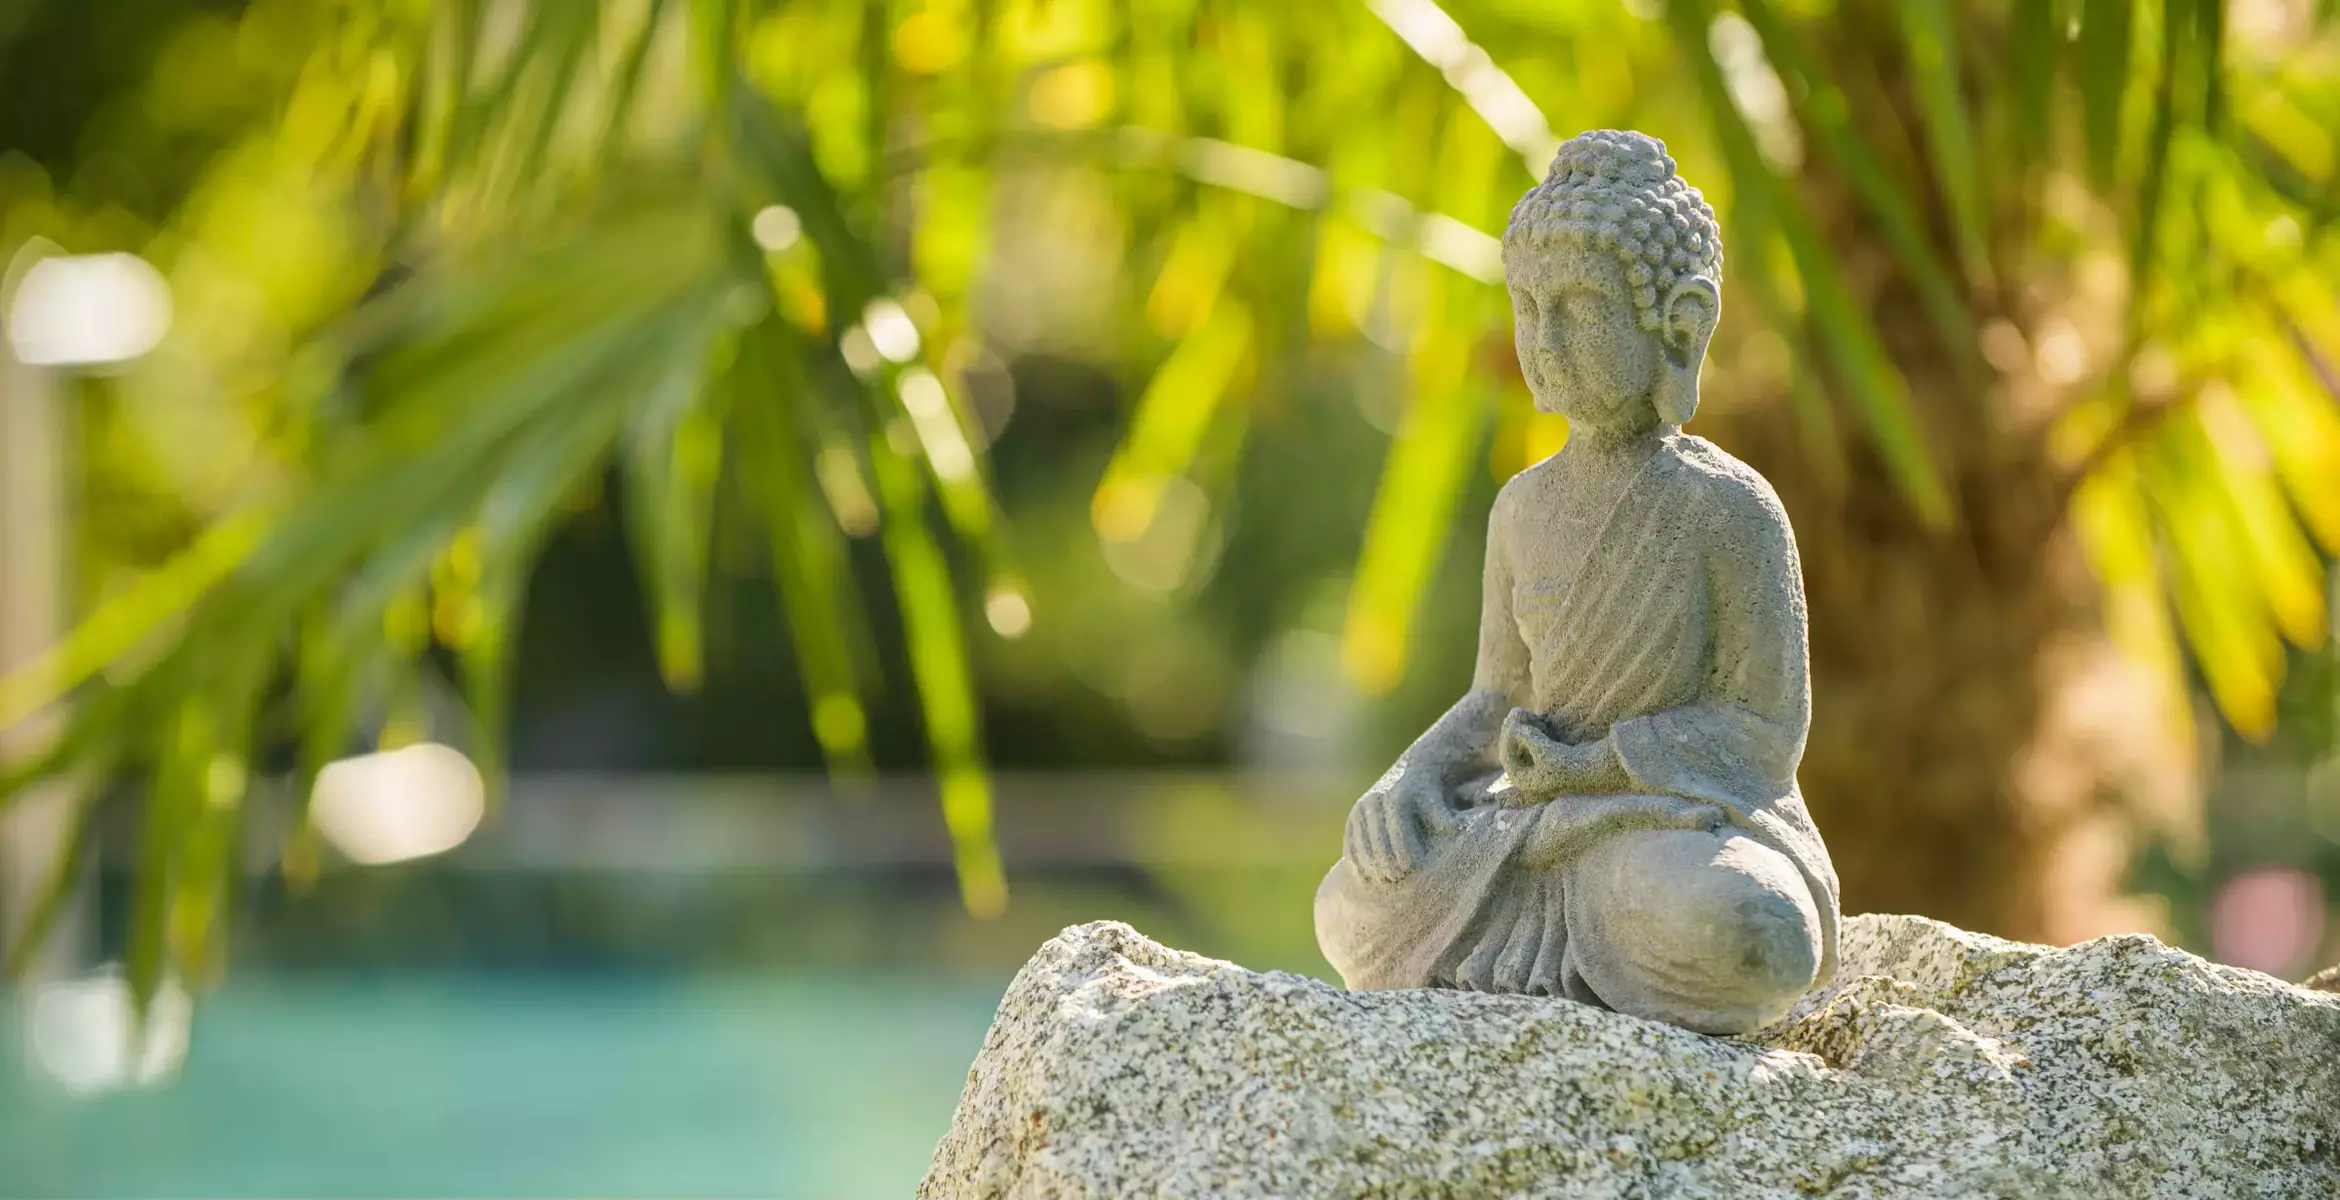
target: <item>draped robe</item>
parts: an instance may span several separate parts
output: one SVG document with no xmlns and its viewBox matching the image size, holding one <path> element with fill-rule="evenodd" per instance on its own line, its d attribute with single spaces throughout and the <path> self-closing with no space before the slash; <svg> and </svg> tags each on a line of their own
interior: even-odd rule
<svg viewBox="0 0 2340 1200">
<path fill-rule="evenodd" d="M 1554 534 L 1548 461 L 1508 485 L 1491 524 L 1480 685 L 1485 689 L 1488 659 L 1524 649 L 1527 702 L 1564 741 L 1609 740 L 1635 792 L 1711 803 L 1731 826 L 1794 863 L 1820 916 L 1820 984 L 1835 974 L 1838 909 L 1836 875 L 1794 779 L 1809 723 L 1805 611 L 1792 533 L 1766 481 L 1699 437 L 1669 435 L 1578 546 Z M 1588 997 L 1570 962 L 1571 910 L 1582 916 L 1586 896 L 1570 897 L 1569 863 L 1534 862 L 1537 826 L 1579 795 L 1516 808 L 1491 802 L 1507 785 L 1483 735 L 1522 697 L 1480 689 L 1464 700 L 1473 751 L 1419 744 L 1410 752 L 1457 759 L 1437 766 L 1455 829 L 1428 834 L 1426 860 L 1395 882 L 1368 877 L 1343 858 L 1318 890 L 1319 944 L 1352 987 L 1464 986 Z M 1409 766 L 1403 759 L 1376 787 L 1396 787 Z"/>
</svg>

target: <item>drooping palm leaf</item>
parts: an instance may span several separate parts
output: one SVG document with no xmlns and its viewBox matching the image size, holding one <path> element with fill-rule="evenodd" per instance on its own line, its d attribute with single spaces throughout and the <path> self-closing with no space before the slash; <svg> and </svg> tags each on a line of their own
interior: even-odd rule
<svg viewBox="0 0 2340 1200">
<path fill-rule="evenodd" d="M 308 58 L 173 231 L 178 244 L 241 252 L 230 219 L 256 162 L 274 163 L 337 228 L 323 284 L 284 303 L 282 358 L 234 341 L 198 311 L 184 336 L 215 377 L 270 380 L 251 404 L 284 430 L 264 486 L 203 511 L 210 532 L 102 607 L 51 654 L 0 682 L 0 726 L 69 695 L 73 718 L 55 751 L 0 784 L 65 773 L 136 782 L 146 810 L 130 955 L 140 989 L 215 964 L 245 786 L 277 705 L 294 717 L 300 797 L 436 645 L 453 656 L 492 769 L 527 574 L 567 503 L 618 463 L 664 674 L 687 687 L 703 668 L 702 592 L 733 497 L 766 540 L 819 744 L 833 766 L 866 764 L 867 685 L 847 539 L 878 536 L 968 905 L 986 912 L 1004 901 L 962 598 L 1018 578 L 951 350 L 985 337 L 984 287 L 1022 223 L 1014 189 L 1075 177 L 1113 207 L 1107 256 L 1135 265 L 1109 354 L 1138 399 L 1096 490 L 1099 533 L 1143 526 L 1152 489 L 1237 455 L 1301 335 L 1395 346 L 1409 399 L 1364 528 L 1347 627 L 1351 675 L 1374 687 L 1395 679 L 1507 379 L 1483 364 L 1504 320 L 1495 232 L 1553 136 L 1603 122 L 1663 128 L 1732 230 L 1732 289 L 1788 346 L 1790 404 L 1831 489 L 1858 486 L 1836 425 L 1864 433 L 1886 478 L 1931 538 L 1960 521 L 1978 446 L 2035 437 L 2070 471 L 2071 526 L 2097 573 L 2107 629 L 2165 679 L 2180 672 L 2179 637 L 2238 727 L 2263 729 L 2285 637 L 2303 637 L 2323 601 L 2308 547 L 2340 552 L 2340 423 L 2312 357 L 2340 347 L 2333 301 L 2337 96 L 2316 72 L 2236 56 L 2219 2 L 1903 5 L 1881 42 L 1845 34 L 1864 7 L 1741 1 L 1809 155 L 1771 162 L 1713 49 L 1723 2 L 1676 0 L 1653 22 L 1614 4 L 1388 3 L 1270 8 L 1221 0 L 1007 0 L 969 5 L 352 3 L 318 18 Z M 2038 384 L 2017 356 L 1977 362 L 1986 329 L 2028 355 L 2046 333 L 2034 301 L 2104 260 L 2124 265 L 2120 346 L 2102 347 L 2036 430 L 1998 427 L 1992 389 Z M 1888 334 L 1878 296 L 1913 295 L 1933 350 Z M 861 343 L 916 307 L 915 347 L 873 361 Z M 802 233 L 793 247 L 753 246 L 750 222 L 775 207 Z M 2132 379 L 2151 362 L 2176 363 L 2155 389 Z M 2008 48 L 2005 78 L 1976 56 Z"/>
</svg>

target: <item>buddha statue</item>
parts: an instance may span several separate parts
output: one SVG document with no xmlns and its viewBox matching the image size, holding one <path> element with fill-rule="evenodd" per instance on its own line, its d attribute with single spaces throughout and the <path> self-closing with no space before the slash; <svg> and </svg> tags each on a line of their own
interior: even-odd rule
<svg viewBox="0 0 2340 1200">
<path fill-rule="evenodd" d="M 1810 718 L 1805 605 L 1793 533 L 1773 490 L 1755 470 L 1680 427 L 1696 409 L 1701 365 L 1720 312 L 1721 243 L 1712 209 L 1678 177 L 1660 142 L 1635 132 L 1590 131 L 1563 144 L 1545 179 L 1514 208 L 1502 241 L 1519 362 L 1538 409 L 1569 419 L 1564 449 L 1508 481 L 1494 502 L 1487 536 L 1478 651 L 1471 687 L 1352 808 L 1340 858 L 1318 890 L 1314 919 L 1321 948 L 1352 989 L 1444 987 L 1562 997 L 1711 1034 L 1743 1033 L 1777 1020 L 1805 991 L 1834 977 L 1838 911 L 1836 875 L 1795 781 Z"/>
</svg>

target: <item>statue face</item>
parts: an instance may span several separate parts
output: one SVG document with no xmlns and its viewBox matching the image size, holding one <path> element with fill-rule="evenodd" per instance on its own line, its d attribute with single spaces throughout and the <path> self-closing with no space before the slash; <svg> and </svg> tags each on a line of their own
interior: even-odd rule
<svg viewBox="0 0 2340 1200">
<path fill-rule="evenodd" d="M 1620 257 L 1594 247 L 1564 241 L 1507 256 L 1518 359 L 1538 410 L 1565 416 L 1573 423 L 1604 431 L 1629 432 L 1656 424 L 1651 396 L 1664 362 L 1658 335 L 1640 326 Z"/>
</svg>

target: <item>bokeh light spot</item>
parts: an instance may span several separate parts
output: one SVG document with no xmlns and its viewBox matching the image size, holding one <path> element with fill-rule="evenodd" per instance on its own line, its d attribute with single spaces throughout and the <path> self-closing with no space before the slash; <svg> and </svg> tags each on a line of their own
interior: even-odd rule
<svg viewBox="0 0 2340 1200">
<path fill-rule="evenodd" d="M 885 359 L 897 363 L 907 362 L 918 354 L 921 342 L 916 325 L 901 304 L 889 299 L 871 301 L 865 309 L 863 325 L 874 349 Z"/>
<path fill-rule="evenodd" d="M 34 264 L 22 278 L 7 317 L 7 333 L 18 361 L 37 366 L 93 366 L 123 362 L 144 355 L 161 341 L 173 319 L 169 285 L 151 265 L 131 253 L 50 257 Z"/>
<path fill-rule="evenodd" d="M 937 74 L 958 63 L 964 56 L 967 41 L 958 23 L 946 12 L 931 9 L 911 16 L 897 26 L 891 38 L 891 47 L 896 60 L 905 70 L 915 74 Z"/>
<path fill-rule="evenodd" d="M 772 205 L 759 210 L 751 220 L 751 235 L 760 248 L 770 252 L 784 251 L 794 245 L 801 238 L 801 221 L 793 209 L 780 205 Z"/>
<path fill-rule="evenodd" d="M 1018 588 L 1010 583 L 993 586 L 986 599 L 985 612 L 987 621 L 998 635 L 1009 640 L 1019 639 L 1030 631 L 1032 616 L 1029 601 Z"/>
<path fill-rule="evenodd" d="M 317 779 L 311 803 L 311 816 L 322 835 L 350 860 L 366 864 L 384 864 L 442 853 L 464 842 L 484 815 L 485 789 L 481 774 L 466 756 L 450 747 L 426 742 L 395 750 L 339 760 L 326 766 Z"/>
<path fill-rule="evenodd" d="M 814 725 L 816 737 L 824 748 L 835 750 L 860 748 L 866 739 L 866 720 L 862 705 L 854 696 L 843 692 L 833 692 L 820 697 L 815 706 Z"/>
<path fill-rule="evenodd" d="M 2324 899 L 2318 879 L 2294 867 L 2270 865 L 2254 868 L 2232 877 L 2219 891 L 2210 912 L 2212 956 L 2222 962 L 2287 978 L 2307 967 L 2320 942 L 2324 923 Z"/>
<path fill-rule="evenodd" d="M 1209 544 L 1211 531 L 1211 503 L 1200 487 L 1182 476 L 1159 477 L 1159 492 L 1155 495 L 1150 519 L 1141 526 L 1134 521 L 1100 523 L 1101 531 L 1123 532 L 1135 525 L 1134 536 L 1116 538 L 1109 533 L 1101 541 L 1104 558 L 1114 574 L 1133 587 L 1146 592 L 1169 593 L 1197 581 L 1215 561 L 1216 546 Z"/>
<path fill-rule="evenodd" d="M 44 1075 L 76 1097 L 152 1085 L 172 1076 L 185 1058 L 191 1024 L 192 1005 L 186 991 L 166 979 L 150 1000 L 143 1025 L 139 1021 L 128 980 L 116 968 L 88 977 L 41 985 L 32 1002 L 27 1033 L 31 1058 Z"/>
<path fill-rule="evenodd" d="M 1051 69 L 1034 80 L 1028 95 L 1028 103 L 1035 121 L 1053 128 L 1068 130 L 1086 128 L 1097 124 L 1111 111 L 1115 93 L 1115 80 L 1111 69 L 1101 60 L 1087 59 Z"/>
</svg>

